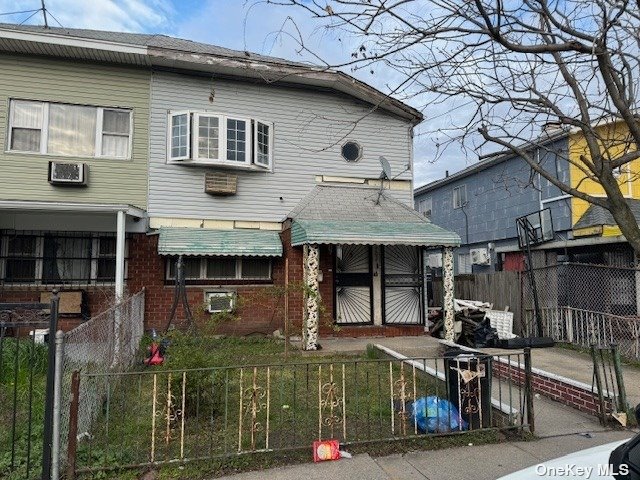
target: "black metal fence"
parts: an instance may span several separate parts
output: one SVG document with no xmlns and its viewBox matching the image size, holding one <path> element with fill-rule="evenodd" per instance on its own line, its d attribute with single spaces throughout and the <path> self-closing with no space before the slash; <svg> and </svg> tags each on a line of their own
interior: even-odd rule
<svg viewBox="0 0 640 480">
<path fill-rule="evenodd" d="M 51 303 L 0 303 L 0 406 L 0 478 L 50 478 L 52 453 L 53 404 L 55 344 L 54 337 L 57 325 L 58 298 L 54 297 Z"/>
<path fill-rule="evenodd" d="M 467 359 L 428 358 L 355 360 L 226 367 L 189 370 L 151 370 L 122 373 L 74 373 L 68 452 L 71 478 L 76 472 L 90 472 L 192 461 L 247 453 L 309 448 L 314 440 L 336 439 L 345 445 L 367 442 L 414 439 L 419 437 L 500 428 L 523 430 L 533 424 L 533 404 L 530 376 L 525 373 L 525 353 L 496 357 L 486 356 Z M 101 394 L 103 408 L 98 417 L 82 431 L 75 430 L 84 388 Z"/>
</svg>

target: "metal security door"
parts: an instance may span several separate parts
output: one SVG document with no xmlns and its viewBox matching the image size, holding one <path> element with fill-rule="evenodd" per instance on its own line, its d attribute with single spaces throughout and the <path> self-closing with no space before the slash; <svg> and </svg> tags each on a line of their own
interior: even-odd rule
<svg viewBox="0 0 640 480">
<path fill-rule="evenodd" d="M 422 270 L 422 265 L 420 248 L 411 246 L 384 246 L 383 251 L 383 269 L 384 307 L 383 318 L 385 324 L 396 324 L 419 325 L 424 323 L 424 296 L 423 292 L 424 284 Z"/>
<path fill-rule="evenodd" d="M 371 247 L 362 245 L 337 245 L 335 253 L 334 298 L 336 323 L 347 325 L 372 323 L 372 280 L 371 257 Z"/>
</svg>

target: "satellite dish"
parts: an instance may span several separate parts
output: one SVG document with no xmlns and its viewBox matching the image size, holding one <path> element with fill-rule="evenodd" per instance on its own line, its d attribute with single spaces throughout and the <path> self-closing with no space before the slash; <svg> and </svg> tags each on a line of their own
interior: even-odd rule
<svg viewBox="0 0 640 480">
<path fill-rule="evenodd" d="M 380 156 L 379 159 L 380 162 L 382 167 L 382 171 L 380 175 L 380 178 L 390 180 L 391 178 L 391 167 L 388 160 L 383 156 Z"/>
</svg>

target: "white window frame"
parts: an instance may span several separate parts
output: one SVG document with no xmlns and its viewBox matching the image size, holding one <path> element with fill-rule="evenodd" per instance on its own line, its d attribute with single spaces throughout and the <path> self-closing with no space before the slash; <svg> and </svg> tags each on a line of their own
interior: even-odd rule
<svg viewBox="0 0 640 480">
<path fill-rule="evenodd" d="M 456 209 L 462 208 L 468 203 L 466 183 L 453 188 L 453 208 Z M 464 202 L 461 195 L 456 195 L 457 192 L 464 192 Z"/>
<path fill-rule="evenodd" d="M 204 112 L 192 112 L 193 131 L 195 133 L 189 137 L 192 145 L 191 150 L 193 158 L 196 161 L 211 163 L 218 163 L 226 160 L 226 122 L 224 116 L 219 114 Z M 198 149 L 200 135 L 199 134 L 199 120 L 201 117 L 208 118 L 218 118 L 219 137 L 218 140 L 219 144 L 218 151 L 218 158 L 214 159 L 205 157 L 199 157 L 199 147 Z"/>
<path fill-rule="evenodd" d="M 5 153 L 16 153 L 28 155 L 45 155 L 49 157 L 76 158 L 88 158 L 118 160 L 132 160 L 133 130 L 133 109 L 114 107 L 76 104 L 60 102 L 52 102 L 33 100 L 18 98 L 13 98 L 9 100 L 9 123 L 5 148 Z M 70 106 L 72 107 L 76 106 L 93 108 L 96 113 L 96 126 L 93 155 L 72 155 L 48 153 L 47 149 L 48 145 L 49 111 L 50 104 Z M 42 104 L 42 109 L 40 147 L 39 152 L 19 150 L 11 148 L 13 133 L 13 110 L 12 103 L 22 101 Z M 129 119 L 128 148 L 127 156 L 121 157 L 102 155 L 102 137 L 103 133 L 102 128 L 103 124 L 104 110 L 110 110 L 129 113 Z"/>
<path fill-rule="evenodd" d="M 473 268 L 471 260 L 471 253 L 470 252 L 466 253 L 458 253 L 457 271 L 458 275 L 467 275 L 473 273 Z M 464 266 L 464 269 L 460 268 Z"/>
<path fill-rule="evenodd" d="M 254 147 L 253 148 L 253 163 L 257 166 L 268 170 L 272 169 L 273 150 L 274 126 L 272 122 L 269 122 L 258 119 L 253 119 L 252 123 Z M 258 124 L 263 124 L 269 128 L 268 147 L 269 151 L 268 156 L 268 160 L 267 164 L 263 164 L 258 162 Z"/>
<path fill-rule="evenodd" d="M 167 121 L 166 156 L 166 163 L 171 164 L 219 166 L 248 170 L 273 171 L 274 129 L 274 123 L 259 119 L 215 112 L 187 110 L 168 111 Z M 199 138 L 199 121 L 200 117 L 218 118 L 220 129 L 218 159 L 200 157 L 198 148 Z M 245 142 L 246 156 L 244 161 L 227 160 L 228 123 L 230 120 L 241 121 L 246 123 Z M 188 141 L 187 156 L 172 157 L 172 134 L 171 130 L 173 116 L 187 115 L 189 120 L 187 129 Z M 257 127 L 259 123 L 269 127 L 269 155 L 268 164 L 258 163 L 257 146 Z"/>
<path fill-rule="evenodd" d="M 179 111 L 171 111 L 168 116 L 167 133 L 167 158 L 171 161 L 177 161 L 177 162 L 190 160 L 191 156 L 191 120 L 191 112 L 187 110 L 181 110 Z M 187 116 L 187 131 L 186 154 L 185 156 L 172 156 L 172 131 L 173 117 L 185 115 Z"/>
<path fill-rule="evenodd" d="M 251 166 L 253 162 L 252 154 L 253 152 L 252 123 L 252 119 L 243 117 L 229 116 L 224 116 L 224 133 L 225 137 L 224 152 L 224 159 L 221 163 L 233 166 Z M 227 159 L 228 123 L 230 120 L 235 121 L 244 121 L 246 125 L 245 136 L 245 162 L 230 160 Z"/>
<path fill-rule="evenodd" d="M 131 159 L 132 153 L 133 123 L 132 110 L 112 107 L 97 107 L 96 135 L 95 156 L 100 158 L 121 160 L 126 159 Z M 119 157 L 104 155 L 102 155 L 102 145 L 104 132 L 103 128 L 104 120 L 104 112 L 105 110 L 129 113 L 128 153 L 126 157 Z M 115 133 L 107 133 L 107 135 L 116 136 L 124 136 L 123 134 Z"/>
<path fill-rule="evenodd" d="M 418 206 L 418 211 L 423 215 L 428 218 L 430 218 L 432 214 L 432 212 L 433 204 L 431 195 L 430 197 L 424 198 L 419 201 Z"/>
</svg>

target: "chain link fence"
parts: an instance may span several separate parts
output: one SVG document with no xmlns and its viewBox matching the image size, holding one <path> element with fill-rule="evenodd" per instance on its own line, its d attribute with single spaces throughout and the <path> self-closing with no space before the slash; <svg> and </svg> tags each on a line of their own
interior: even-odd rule
<svg viewBox="0 0 640 480">
<path fill-rule="evenodd" d="M 125 371 L 130 368 L 135 360 L 144 330 L 145 291 L 143 290 L 108 309 L 72 330 L 66 333 L 63 346 L 64 350 L 63 361 L 60 441 L 63 459 L 68 440 L 70 402 L 72 397 L 71 386 L 71 378 L 74 371 L 85 373 L 98 374 Z M 79 435 L 89 432 L 92 422 L 101 411 L 105 395 L 109 393 L 95 382 L 93 385 L 83 385 L 80 392 L 77 422 Z"/>
<path fill-rule="evenodd" d="M 631 359 L 640 360 L 640 268 L 573 263 L 564 263 L 533 269 L 532 274 L 525 273 L 522 284 L 523 335 L 536 335 L 534 291 L 537 296 L 542 333 L 557 341 L 569 343 L 587 348 L 594 344 L 599 347 L 607 347 L 613 344 L 617 344 L 622 355 Z"/>
</svg>

